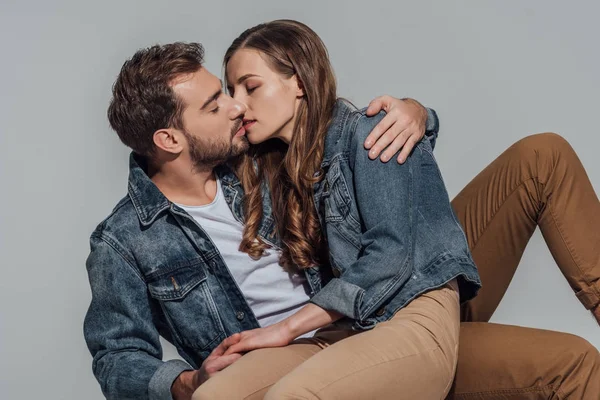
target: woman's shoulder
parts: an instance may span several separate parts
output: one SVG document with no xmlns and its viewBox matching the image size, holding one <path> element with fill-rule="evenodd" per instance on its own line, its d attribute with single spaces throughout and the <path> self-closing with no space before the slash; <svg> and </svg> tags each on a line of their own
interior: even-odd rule
<svg viewBox="0 0 600 400">
<path fill-rule="evenodd" d="M 364 142 L 369 134 L 376 125 L 385 117 L 386 113 L 383 111 L 373 116 L 367 116 L 366 112 L 367 107 L 360 109 L 346 99 L 338 99 L 335 106 L 334 113 L 327 137 L 325 153 L 331 155 L 331 153 L 350 152 L 358 148 L 366 151 L 364 147 Z"/>
</svg>

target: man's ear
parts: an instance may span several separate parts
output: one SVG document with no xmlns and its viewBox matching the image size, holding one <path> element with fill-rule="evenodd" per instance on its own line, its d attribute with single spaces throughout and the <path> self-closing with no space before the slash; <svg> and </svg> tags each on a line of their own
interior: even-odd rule
<svg viewBox="0 0 600 400">
<path fill-rule="evenodd" d="M 153 141 L 156 147 L 168 153 L 177 154 L 182 152 L 184 147 L 184 139 L 182 134 L 177 130 L 169 128 L 170 129 L 161 129 L 156 131 L 153 136 Z"/>
</svg>

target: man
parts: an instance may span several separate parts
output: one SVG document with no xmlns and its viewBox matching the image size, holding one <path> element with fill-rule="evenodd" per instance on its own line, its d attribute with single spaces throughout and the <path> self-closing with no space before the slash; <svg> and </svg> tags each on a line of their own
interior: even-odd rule
<svg viewBox="0 0 600 400">
<path fill-rule="evenodd" d="M 255 283 L 240 284 L 244 268 L 232 269 L 236 266 L 250 266 L 253 260 L 237 249 L 241 240 L 242 195 L 240 184 L 229 169 L 219 165 L 248 149 L 242 123 L 245 107 L 223 92 L 220 80 L 202 67 L 203 50 L 200 44 L 175 43 L 139 51 L 123 67 L 113 89 L 113 97 L 108 113 L 110 123 L 124 143 L 132 149 L 128 194 L 91 236 L 91 251 L 87 264 L 93 298 L 85 322 L 85 336 L 94 358 L 93 368 L 105 395 L 110 398 L 171 398 L 171 390 L 182 398 L 189 397 L 194 388 L 209 376 L 234 362 L 240 355 L 219 357 L 236 338 L 225 339 L 234 333 L 255 328 L 286 316 L 309 301 L 304 277 L 296 276 L 292 279 L 278 266 L 276 251 L 243 278 Z M 279 293 L 289 292 L 285 306 L 278 310 L 248 305 L 246 290 L 261 290 L 261 266 L 277 275 L 269 281 Z M 214 215 L 202 215 L 201 206 L 211 204 L 221 192 L 226 202 L 224 221 L 215 220 Z M 187 363 L 178 360 L 163 362 L 159 341 L 159 334 L 175 345 Z M 409 128 L 416 127 L 422 135 L 427 112 L 413 102 L 416 117 L 405 123 Z M 264 240 L 276 242 L 275 227 L 266 209 L 261 231 Z M 181 374 L 193 368 L 199 368 L 198 372 Z M 438 123 L 431 114 L 432 127 Z M 267 301 L 258 294 L 256 301 Z M 226 265 L 224 259 L 229 259 L 233 265 Z"/>
<path fill-rule="evenodd" d="M 266 326 L 290 314 L 307 303 L 310 290 L 303 276 L 282 274 L 275 252 L 255 261 L 238 250 L 244 220 L 241 184 L 224 162 L 244 152 L 248 146 L 242 121 L 246 107 L 223 93 L 221 81 L 202 67 L 203 51 L 199 44 L 175 43 L 141 50 L 125 63 L 115 84 L 108 114 L 111 125 L 124 143 L 132 149 L 128 193 L 91 235 L 91 251 L 87 264 L 92 293 L 92 301 L 85 320 L 84 332 L 93 360 L 93 369 L 106 397 L 116 399 L 189 399 L 196 389 L 240 358 L 241 354 L 224 355 L 225 351 L 240 339 L 236 333 Z M 557 355 L 569 353 L 577 356 L 563 357 L 556 368 L 538 379 L 555 394 L 571 380 L 593 378 L 598 366 L 589 362 L 589 348 L 577 340 L 558 340 L 549 333 L 542 341 L 531 340 L 529 348 Z M 500 336 L 507 332 L 515 337 L 495 337 L 493 332 L 478 338 L 491 324 L 481 330 L 476 326 L 469 327 L 469 351 L 476 356 L 466 368 L 459 362 L 459 381 L 463 394 L 472 382 L 464 378 L 475 374 L 483 363 L 500 369 L 519 368 L 519 356 L 504 350 L 522 338 L 514 331 L 495 331 Z M 260 230 L 261 238 L 277 248 L 278 240 L 269 210 L 269 195 L 264 193 L 264 213 Z M 173 343 L 184 360 L 162 361 L 159 334 Z M 415 106 L 407 124 L 425 132 L 425 109 Z M 437 133 L 437 121 L 430 112 L 427 131 Z M 481 347 L 496 349 L 493 359 L 482 356 Z M 275 309 L 269 308 L 282 293 L 286 302 Z M 531 354 L 524 354 L 525 362 L 531 362 Z M 490 382 L 489 387 L 501 380 L 500 372 L 496 381 Z M 510 382 L 516 389 L 523 382 Z"/>
</svg>

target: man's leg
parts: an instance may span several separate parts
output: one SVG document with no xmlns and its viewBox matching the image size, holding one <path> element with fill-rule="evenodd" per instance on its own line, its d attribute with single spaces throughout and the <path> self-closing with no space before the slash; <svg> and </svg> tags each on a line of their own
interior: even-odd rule
<svg viewBox="0 0 600 400">
<path fill-rule="evenodd" d="M 554 134 L 541 134 L 528 137 L 514 144 L 471 181 L 452 202 L 453 206 L 464 229 L 484 285 L 478 297 L 463 306 L 462 320 L 467 321 L 488 321 L 502 298 L 515 272 L 525 248 L 535 228 L 539 225 L 551 251 L 561 270 L 586 308 L 591 309 L 597 303 L 600 266 L 600 205 L 583 167 L 573 150 L 564 139 Z M 600 399 L 600 358 L 596 349 L 583 339 L 569 334 L 493 324 L 463 323 L 461 327 L 459 365 L 451 399 L 562 399 L 568 394 L 570 399 Z"/>
<path fill-rule="evenodd" d="M 461 323 L 458 365 L 455 382 L 447 400 L 598 400 L 600 396 L 600 354 L 596 348 L 580 337 L 564 333 L 489 323 Z"/>
<path fill-rule="evenodd" d="M 502 154 L 469 183 L 451 203 L 465 231 L 475 261 L 479 269 L 483 286 L 478 296 L 463 306 L 463 321 L 488 321 L 502 298 L 513 276 L 526 246 L 536 227 L 539 226 L 551 252 L 559 267 L 580 300 L 587 309 L 596 309 L 596 318 L 600 321 L 600 259 L 600 204 L 583 166 L 571 146 L 561 137 L 555 134 L 548 133 L 530 136 L 517 142 Z"/>
<path fill-rule="evenodd" d="M 334 399 L 345 400 L 360 400 L 375 399 L 380 400 L 417 399 L 422 400 L 443 399 L 450 389 L 456 366 L 459 325 L 459 305 L 457 289 L 455 283 L 442 288 L 428 292 L 415 299 L 405 308 L 397 312 L 391 320 L 378 324 L 374 329 L 351 336 L 335 343 L 311 357 L 276 383 L 266 394 L 265 400 L 283 400 L 287 399 L 324 400 Z"/>
</svg>

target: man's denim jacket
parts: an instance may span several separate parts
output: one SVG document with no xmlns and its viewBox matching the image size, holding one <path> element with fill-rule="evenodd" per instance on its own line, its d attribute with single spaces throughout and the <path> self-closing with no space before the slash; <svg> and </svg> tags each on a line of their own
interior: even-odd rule
<svg viewBox="0 0 600 400">
<path fill-rule="evenodd" d="M 111 399 L 171 399 L 170 387 L 181 371 L 199 368 L 206 357 L 221 341 L 234 333 L 259 327 L 257 320 L 215 246 L 201 226 L 182 209 L 168 200 L 147 176 L 143 159 L 131 154 L 128 196 L 122 199 L 107 218 L 92 233 L 90 241 L 91 251 L 87 261 L 87 267 L 92 293 L 92 300 L 85 319 L 84 332 L 89 349 L 93 356 L 93 370 L 105 396 Z M 334 307 L 350 316 L 363 317 L 372 302 L 370 284 L 379 290 L 379 283 L 372 281 L 377 268 L 367 269 L 363 281 L 357 281 L 356 274 L 347 272 L 351 265 L 340 264 L 346 260 L 336 256 L 334 271 L 344 272 L 333 284 L 328 281 L 331 269 L 327 266 L 306 270 L 307 280 L 316 301 L 329 302 L 347 285 L 363 287 L 370 296 L 360 295 L 361 302 L 356 302 L 355 291 L 348 292 L 349 308 L 339 298 Z M 221 180 L 224 196 L 236 219 L 243 223 L 243 191 L 239 181 L 228 167 L 220 167 L 215 170 Z M 271 210 L 270 195 L 264 187 L 264 209 L 259 236 L 276 250 L 280 247 Z M 185 362 L 178 360 L 163 361 L 159 334 L 173 344 Z M 428 121 L 428 137 L 434 141 L 438 130 L 437 115 L 430 109 Z M 411 266 L 415 263 L 406 259 L 405 250 L 399 247 L 395 260 Z M 338 216 L 347 222 L 351 215 L 343 209 L 337 209 Z M 439 263 L 448 264 L 442 260 L 436 260 L 430 269 L 437 272 Z M 319 189 L 318 199 L 333 193 Z M 435 253 L 441 244 L 427 243 Z M 353 279 L 344 284 L 334 283 L 347 277 Z M 391 266 L 381 264 L 387 272 Z M 324 215 L 329 221 L 335 215 Z M 388 280 L 388 276 L 375 275 Z"/>
</svg>

